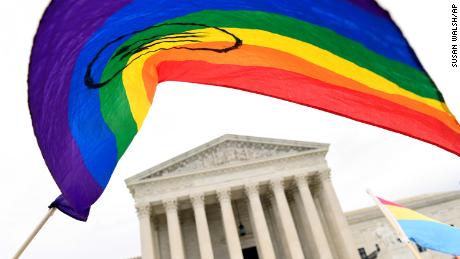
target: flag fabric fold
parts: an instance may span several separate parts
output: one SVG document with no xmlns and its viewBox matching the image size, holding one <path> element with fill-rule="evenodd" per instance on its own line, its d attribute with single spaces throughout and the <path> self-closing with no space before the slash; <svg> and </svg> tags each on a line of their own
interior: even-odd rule
<svg viewBox="0 0 460 259">
<path fill-rule="evenodd" d="M 56 208 L 63 213 L 77 220 L 82 221 L 87 221 L 88 215 L 89 217 L 90 208 L 82 209 L 78 210 L 73 206 L 61 195 L 60 195 L 47 207 L 52 208 Z"/>
<path fill-rule="evenodd" d="M 417 212 L 381 198 L 377 197 L 378 200 L 383 206 L 397 222 L 407 237 L 412 241 L 422 247 L 426 248 L 447 254 L 460 256 L 460 229 L 433 219 Z"/>
<path fill-rule="evenodd" d="M 422 66 L 412 49 L 388 13 L 372 0 L 333 0 L 327 1 L 293 0 L 85 0 L 74 1 L 53 0 L 45 12 L 35 37 L 30 61 L 28 81 L 29 106 L 35 134 L 45 161 L 62 194 L 53 204 L 59 208 L 72 208 L 77 214 L 88 211 L 104 191 L 118 162 L 139 130 L 151 106 L 157 85 L 166 81 L 181 81 L 232 88 L 273 97 L 311 107 L 403 134 L 433 144 L 460 156 L 460 126 L 445 104 L 443 96 Z"/>
</svg>

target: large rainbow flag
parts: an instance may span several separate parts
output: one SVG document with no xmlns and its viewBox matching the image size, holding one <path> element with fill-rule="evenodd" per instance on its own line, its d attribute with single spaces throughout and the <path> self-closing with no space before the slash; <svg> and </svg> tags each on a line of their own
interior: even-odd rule
<svg viewBox="0 0 460 259">
<path fill-rule="evenodd" d="M 460 156 L 460 126 L 448 109 L 441 94 L 420 63 L 388 13 L 371 0 L 332 0 L 328 1 L 292 0 L 86 0 L 73 1 L 54 0 L 46 10 L 35 38 L 30 64 L 29 79 L 29 104 L 35 133 L 44 158 L 62 194 L 52 205 L 80 220 L 86 220 L 90 207 L 103 192 L 117 163 L 140 128 L 152 102 L 157 84 L 166 81 L 183 81 L 227 87 L 270 96 L 326 111 L 413 137 L 438 146 Z"/>
<path fill-rule="evenodd" d="M 433 219 L 395 203 L 377 197 L 378 200 L 397 222 L 406 235 L 409 239 L 422 247 L 448 254 L 460 256 L 460 229 L 454 227 Z"/>
</svg>

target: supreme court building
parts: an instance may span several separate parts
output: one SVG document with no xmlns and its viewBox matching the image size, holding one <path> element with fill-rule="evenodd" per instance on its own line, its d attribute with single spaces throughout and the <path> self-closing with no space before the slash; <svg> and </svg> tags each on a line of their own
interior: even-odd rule
<svg viewBox="0 0 460 259">
<path fill-rule="evenodd" d="M 343 213 L 331 182 L 329 169 L 325 157 L 329 146 L 325 144 L 231 135 L 225 135 L 125 180 L 134 198 L 140 224 L 142 259 L 327 259 L 374 258 L 372 251 L 380 259 L 413 259 L 411 253 L 398 239 L 377 207 L 372 207 Z M 418 196 L 396 202 L 443 222 L 460 226 L 460 191 Z M 424 250 L 421 254 L 424 259 L 451 259 L 452 256 Z M 376 245 L 380 248 L 377 254 Z"/>
<path fill-rule="evenodd" d="M 247 259 L 251 258 L 272 259 L 302 259 L 306 258 L 325 259 L 339 258 L 344 259 L 359 258 L 346 217 L 342 211 L 330 179 L 330 170 L 325 159 L 329 147 L 325 144 L 231 135 L 225 135 L 125 180 L 133 196 L 140 223 L 142 258 L 147 259 Z"/>
</svg>

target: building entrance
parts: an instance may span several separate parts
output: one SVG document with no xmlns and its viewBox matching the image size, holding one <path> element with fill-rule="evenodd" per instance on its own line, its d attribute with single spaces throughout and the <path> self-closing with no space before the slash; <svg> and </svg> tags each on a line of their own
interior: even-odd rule
<svg viewBox="0 0 460 259">
<path fill-rule="evenodd" d="M 244 259 L 259 259 L 256 247 L 253 247 L 249 248 L 243 249 L 243 253 Z"/>
</svg>

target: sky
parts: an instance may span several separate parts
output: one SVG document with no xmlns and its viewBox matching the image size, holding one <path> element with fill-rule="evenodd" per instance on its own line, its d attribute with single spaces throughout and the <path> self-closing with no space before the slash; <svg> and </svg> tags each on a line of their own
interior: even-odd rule
<svg viewBox="0 0 460 259">
<path fill-rule="evenodd" d="M 169 82 L 159 86 L 149 114 L 141 130 L 118 165 L 106 191 L 93 207 L 88 222 L 84 223 L 72 219 L 57 211 L 25 252 L 23 258 L 125 258 L 140 255 L 140 247 L 137 218 L 132 197 L 124 183 L 125 179 L 174 156 L 227 133 L 327 143 L 331 144 L 327 159 L 332 170 L 332 180 L 343 209 L 347 211 L 372 205 L 372 201 L 365 193 L 365 188 L 371 188 L 374 193 L 391 200 L 403 198 L 425 193 L 458 190 L 460 181 L 460 157 L 429 144 L 371 126 L 295 104 L 267 97 L 229 89 L 192 84 Z M 0 209 L 0 258 L 10 258 L 47 211 L 47 206 L 55 199 L 59 192 L 44 163 L 34 137 L 27 104 L 27 67 L 33 38 L 40 18 L 49 1 L 45 0 L 0 1 L 0 71 L 3 84 L 0 96 L 0 117 L 2 121 L 0 129 Z M 452 3 L 459 5 L 459 0 L 441 1 L 417 0 L 380 0 L 381 4 L 388 9 L 405 34 L 424 66 L 445 96 L 446 101 L 452 112 L 460 119 L 460 70 L 451 68 L 450 59 L 450 16 Z"/>
</svg>

